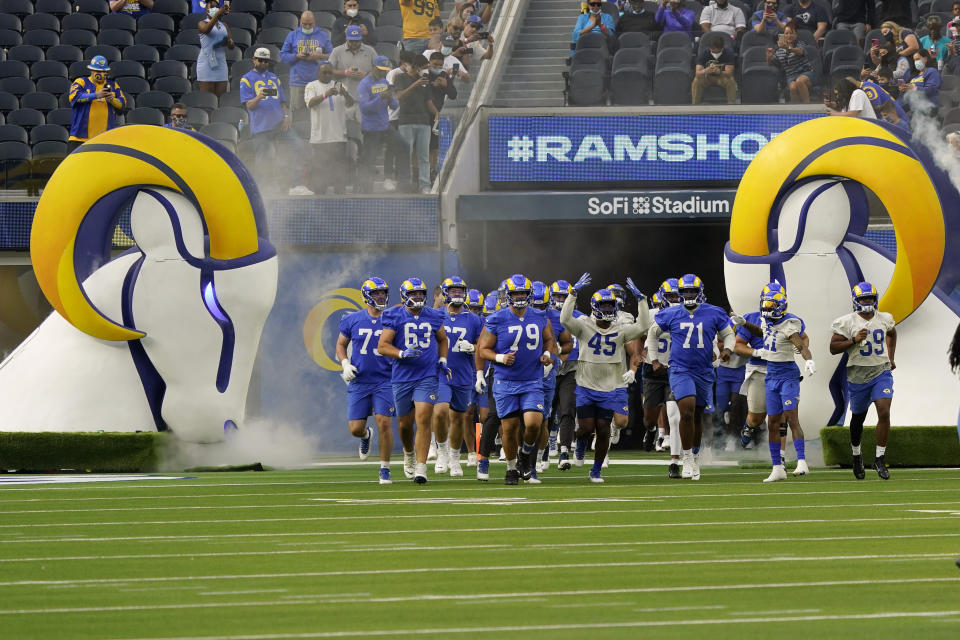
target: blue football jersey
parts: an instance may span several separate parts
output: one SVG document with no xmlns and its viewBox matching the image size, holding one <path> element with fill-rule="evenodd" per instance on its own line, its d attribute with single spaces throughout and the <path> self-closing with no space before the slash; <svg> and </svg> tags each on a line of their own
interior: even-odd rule
<svg viewBox="0 0 960 640">
<path fill-rule="evenodd" d="M 383 326 L 382 317 L 372 317 L 367 310 L 361 310 L 342 316 L 339 325 L 339 333 L 350 340 L 350 362 L 359 370 L 356 377 L 351 384 L 360 384 L 383 383 L 389 381 L 391 365 L 390 359 L 379 354 L 376 349 Z"/>
<path fill-rule="evenodd" d="M 515 353 L 515 361 L 511 366 L 495 363 L 495 378 L 504 380 L 519 381 L 541 380 L 543 366 L 539 359 L 544 350 L 543 332 L 549 321 L 544 312 L 527 307 L 521 316 L 517 316 L 510 308 L 501 309 L 488 317 L 486 321 L 486 329 L 497 338 L 494 350 L 498 354 Z"/>
<path fill-rule="evenodd" d="M 441 309 L 423 308 L 416 316 L 404 306 L 397 306 L 386 309 L 382 315 L 384 328 L 396 331 L 392 344 L 400 350 L 411 348 L 419 349 L 421 353 L 419 357 L 411 359 L 396 360 L 392 369 L 392 383 L 410 382 L 437 375 L 438 350 L 435 334 L 443 325 L 445 314 Z"/>
<path fill-rule="evenodd" d="M 674 372 L 686 372 L 709 376 L 713 376 L 713 348 L 718 332 L 732 324 L 725 310 L 710 304 L 702 303 L 692 313 L 681 305 L 667 308 L 657 313 L 654 319 L 661 330 L 670 334 L 671 346 L 669 365 Z"/>
<path fill-rule="evenodd" d="M 763 349 L 763 336 L 756 336 L 742 326 L 737 328 L 736 333 L 736 337 L 745 339 L 749 346 L 754 349 Z M 762 314 L 758 311 L 747 313 L 743 316 L 746 321 L 761 327 L 762 319 Z M 753 365 L 762 366 L 766 363 L 762 358 L 751 356 L 749 363 Z"/>
<path fill-rule="evenodd" d="M 545 312 L 546 315 L 552 329 L 554 338 L 557 342 L 559 349 L 559 337 L 562 332 L 566 330 L 560 322 L 560 312 L 552 307 L 548 307 Z M 556 378 L 557 372 L 557 367 L 555 365 L 549 373 L 546 384 L 551 385 L 555 383 L 551 381 Z"/>
<path fill-rule="evenodd" d="M 462 311 L 452 315 L 445 310 L 444 328 L 449 342 L 449 349 L 448 364 L 453 374 L 451 385 L 456 386 L 473 386 L 475 382 L 475 375 L 476 367 L 473 353 L 462 353 L 452 350 L 457 341 L 463 341 L 475 345 L 482 330 L 482 320 L 475 314 L 464 307 Z"/>
</svg>

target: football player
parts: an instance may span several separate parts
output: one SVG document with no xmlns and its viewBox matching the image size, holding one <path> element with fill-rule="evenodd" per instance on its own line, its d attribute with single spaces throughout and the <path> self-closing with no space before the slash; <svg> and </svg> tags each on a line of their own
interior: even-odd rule
<svg viewBox="0 0 960 640">
<path fill-rule="evenodd" d="M 619 442 L 621 430 L 627 426 L 629 421 L 629 403 L 628 386 L 635 383 L 635 368 L 639 366 L 641 349 L 639 341 L 626 343 L 623 351 L 624 365 L 621 374 L 621 380 L 617 389 L 617 396 L 620 406 L 614 413 L 614 418 L 612 423 L 610 444 L 615 444 Z M 617 322 L 621 324 L 631 324 L 635 322 L 634 316 L 625 310 L 625 291 L 623 286 L 615 283 L 606 287 L 614 293 L 617 303 Z M 652 433 L 649 439 L 650 448 L 646 450 L 652 449 L 654 441 Z M 644 447 L 646 448 L 648 440 L 645 436 Z M 609 461 L 607 457 L 604 465 Z"/>
<path fill-rule="evenodd" d="M 781 440 L 785 439 L 788 425 L 792 434 L 798 461 L 794 476 L 806 475 L 809 471 L 805 458 L 805 446 L 804 435 L 798 418 L 800 371 L 795 362 L 795 352 L 799 351 L 805 362 L 805 374 L 811 376 L 817 371 L 808 347 L 809 341 L 802 319 L 787 311 L 788 305 L 786 294 L 782 291 L 775 291 L 765 295 L 761 305 L 761 312 L 764 323 L 764 348 L 761 355 L 767 363 L 765 381 L 766 405 L 768 416 L 768 437 L 773 470 L 764 482 L 776 482 L 787 477 L 781 453 Z"/>
<path fill-rule="evenodd" d="M 681 447 L 678 425 L 669 422 L 667 404 L 676 405 L 669 383 L 670 333 L 662 333 L 656 335 L 652 331 L 648 333 L 645 345 L 645 361 L 643 365 L 643 390 L 644 426 L 649 431 L 657 428 L 662 436 L 669 429 L 671 460 L 668 470 L 668 478 L 681 479 Z M 651 309 L 650 318 L 651 327 L 656 321 L 656 316 L 665 309 L 682 304 L 679 292 L 679 282 L 675 277 L 664 280 L 654 298 L 659 300 L 659 305 Z M 670 411 L 671 414 L 678 415 L 676 411 Z M 666 425 L 662 428 L 658 427 L 662 423 Z"/>
<path fill-rule="evenodd" d="M 431 437 L 430 427 L 434 405 L 438 399 L 440 375 L 449 383 L 453 375 L 447 364 L 448 340 L 443 325 L 445 316 L 443 311 L 426 307 L 427 287 L 421 279 L 413 277 L 404 281 L 400 288 L 402 305 L 387 309 L 383 315 L 383 327 L 377 350 L 383 355 L 395 359 L 391 378 L 398 421 L 398 430 L 404 450 L 404 473 L 418 484 L 427 483 L 426 466 Z M 418 426 L 414 444 L 414 420 Z"/>
<path fill-rule="evenodd" d="M 669 382 L 680 412 L 679 429 L 683 454 L 681 475 L 699 481 L 700 471 L 697 456 L 701 444 L 704 408 L 712 402 L 712 388 L 714 345 L 718 334 L 724 346 L 719 356 L 722 361 L 729 360 L 734 344 L 734 336 L 729 316 L 723 309 L 705 302 L 704 289 L 701 279 L 693 274 L 687 274 L 678 280 L 678 290 L 683 305 L 670 307 L 657 314 L 650 330 L 657 340 L 662 333 L 670 334 Z"/>
<path fill-rule="evenodd" d="M 885 453 L 890 427 L 890 409 L 893 393 L 893 371 L 897 337 L 893 315 L 877 310 L 879 296 L 874 286 L 868 282 L 861 282 L 853 287 L 852 292 L 854 311 L 835 320 L 832 325 L 833 333 L 830 344 L 830 354 L 848 353 L 847 376 L 850 393 L 851 418 L 850 435 L 853 457 L 853 471 L 856 479 L 864 479 L 865 473 L 860 446 L 864 422 L 871 402 L 875 405 L 877 413 L 876 438 L 876 453 L 873 467 L 881 479 L 889 480 L 889 473 L 885 464 Z"/>
<path fill-rule="evenodd" d="M 394 399 L 390 386 L 391 362 L 380 354 L 377 347 L 382 330 L 381 316 L 388 304 L 389 290 L 387 283 L 379 277 L 371 277 L 363 282 L 360 289 L 367 308 L 342 316 L 339 325 L 339 333 L 336 346 L 336 355 L 342 366 L 341 376 L 348 387 L 348 427 L 352 435 L 360 439 L 359 456 L 362 461 L 368 458 L 372 430 L 367 425 L 367 417 L 372 413 L 377 424 L 380 461 L 379 484 L 391 484 L 390 459 L 393 443 L 391 421 L 395 414 Z"/>
<path fill-rule="evenodd" d="M 488 317 L 478 344 L 479 358 L 494 363 L 493 393 L 502 427 L 502 438 L 507 468 L 505 484 L 517 485 L 521 476 L 528 481 L 534 470 L 534 454 L 542 420 L 543 402 L 543 366 L 552 363 L 557 347 L 549 320 L 545 314 L 529 307 L 532 282 L 522 274 L 515 274 L 506 280 L 506 295 L 508 307 L 496 312 Z M 484 391 L 482 371 L 477 371 L 477 391 Z"/>
<path fill-rule="evenodd" d="M 481 427 L 481 438 L 479 444 L 477 468 L 477 480 L 483 482 L 489 481 L 489 458 L 495 446 L 496 436 L 502 426 L 496 411 L 496 405 L 492 398 L 492 374 L 493 364 L 488 361 L 477 362 L 478 369 L 476 376 L 475 390 L 478 403 L 478 416 Z M 483 317 L 484 321 L 491 315 L 500 309 L 499 296 L 497 291 L 491 291 L 486 297 L 484 302 Z"/>
<path fill-rule="evenodd" d="M 595 460 L 589 474 L 590 482 L 603 483 L 602 466 L 610 443 L 611 427 L 615 411 L 622 406 L 618 389 L 623 380 L 623 363 L 626 344 L 643 336 L 649 325 L 648 316 L 641 315 L 640 320 L 632 323 L 617 323 L 618 300 L 610 289 L 602 289 L 594 293 L 590 300 L 591 316 L 573 317 L 577 293 L 591 282 L 590 273 L 584 273 L 574 286 L 561 311 L 561 323 L 581 343 L 576 378 L 577 415 L 578 423 L 575 459 L 582 462 L 589 438 L 596 434 Z M 638 303 L 645 302 L 645 296 L 638 294 Z M 638 291 L 629 278 L 630 291 Z"/>
<path fill-rule="evenodd" d="M 449 365 L 453 376 L 449 383 L 443 380 L 439 381 L 439 397 L 433 413 L 433 432 L 439 448 L 434 469 L 435 474 L 449 473 L 453 478 L 464 475 L 459 462 L 460 448 L 466 428 L 467 412 L 473 401 L 475 370 L 474 356 L 476 343 L 482 328 L 481 319 L 466 308 L 468 286 L 460 276 L 450 276 L 442 282 L 441 289 L 445 307 L 444 329 L 450 345 Z"/>
<path fill-rule="evenodd" d="M 732 320 L 736 328 L 736 343 L 734 349 L 735 353 L 750 357 L 744 371 L 744 380 L 740 389 L 740 394 L 746 397 L 747 409 L 746 420 L 741 432 L 741 445 L 745 448 L 758 444 L 762 426 L 766 419 L 766 396 L 765 387 L 766 363 L 763 359 L 763 319 L 759 307 L 757 311 L 749 312 L 741 316 L 733 315 Z M 765 286 L 761 292 L 760 301 L 762 305 L 763 297 L 775 291 L 785 292 L 779 282 L 771 282 Z"/>
<path fill-rule="evenodd" d="M 570 352 L 564 356 L 558 370 L 553 412 L 555 417 L 554 423 L 557 435 L 551 435 L 551 438 L 558 437 L 559 443 L 557 469 L 563 472 L 571 468 L 570 454 L 575 431 L 576 389 L 576 372 L 579 354 L 579 342 L 575 336 L 571 336 L 572 345 Z M 551 285 L 550 291 L 551 305 L 554 310 L 560 311 L 572 288 L 568 281 L 558 280 Z M 573 317 L 578 318 L 584 315 L 574 308 Z"/>
</svg>

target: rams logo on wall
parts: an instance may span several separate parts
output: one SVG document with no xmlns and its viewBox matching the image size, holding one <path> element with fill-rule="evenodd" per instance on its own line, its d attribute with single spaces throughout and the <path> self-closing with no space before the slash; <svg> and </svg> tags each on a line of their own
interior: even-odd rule
<svg viewBox="0 0 960 640">
<path fill-rule="evenodd" d="M 339 328 L 335 324 L 331 330 L 328 324 L 332 320 L 339 320 L 343 311 L 353 312 L 364 308 L 364 303 L 360 289 L 338 288 L 324 293 L 317 304 L 308 313 L 303 326 L 303 338 L 305 347 L 313 360 L 323 369 L 335 372 L 341 372 L 341 366 L 335 356 L 335 347 Z M 328 337 L 326 343 L 324 339 L 325 332 Z"/>
</svg>

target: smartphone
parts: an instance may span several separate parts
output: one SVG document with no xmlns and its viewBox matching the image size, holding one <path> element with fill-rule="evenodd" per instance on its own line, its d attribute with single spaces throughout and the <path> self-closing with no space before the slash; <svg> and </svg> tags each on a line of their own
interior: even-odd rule
<svg viewBox="0 0 960 640">
<path fill-rule="evenodd" d="M 460 65 L 459 63 L 455 63 L 452 67 L 452 77 L 457 77 L 460 71 Z"/>
<path fill-rule="evenodd" d="M 273 88 L 268 87 L 264 88 L 263 93 L 265 96 L 276 96 L 278 95 L 278 91 L 274 88 Z"/>
<path fill-rule="evenodd" d="M 878 38 L 873 38 L 871 41 L 871 47 L 879 47 L 880 42 Z"/>
</svg>

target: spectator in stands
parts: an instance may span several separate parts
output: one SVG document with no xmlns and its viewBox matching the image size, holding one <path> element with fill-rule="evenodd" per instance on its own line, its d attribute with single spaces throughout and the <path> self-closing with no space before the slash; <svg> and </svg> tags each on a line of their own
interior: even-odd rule
<svg viewBox="0 0 960 640">
<path fill-rule="evenodd" d="M 885 22 L 881 24 L 881 33 L 888 42 L 893 42 L 898 54 L 910 60 L 913 55 L 920 47 L 919 40 L 913 31 L 898 24 L 893 22 Z"/>
<path fill-rule="evenodd" d="M 460 53 L 463 57 L 465 52 L 469 53 L 469 49 L 452 35 L 446 33 L 441 42 L 441 47 L 438 51 L 430 50 L 426 50 L 423 55 L 429 61 L 434 53 L 440 53 L 442 57 L 443 61 L 441 68 L 446 72 L 456 77 L 462 81 L 468 83 L 472 80 L 470 76 L 464 69 L 463 58 L 458 58 L 456 54 Z"/>
<path fill-rule="evenodd" d="M 833 5 L 834 28 L 845 30 L 852 30 L 861 46 L 863 45 L 865 34 L 871 30 L 871 26 L 876 24 L 875 0 L 834 0 Z"/>
<path fill-rule="evenodd" d="M 170 118 L 168 123 L 163 126 L 166 128 L 172 128 L 188 130 L 195 130 L 187 121 L 187 106 L 180 102 L 176 102 L 171 106 L 170 113 Z"/>
<path fill-rule="evenodd" d="M 465 25 L 462 40 L 462 46 L 466 48 L 468 52 L 460 60 L 468 60 L 463 66 L 468 67 L 476 60 L 488 60 L 492 58 L 494 51 L 494 38 L 489 32 L 484 30 L 484 24 L 479 16 L 474 15 L 469 17 Z"/>
<path fill-rule="evenodd" d="M 403 31 L 402 47 L 406 50 L 421 54 L 426 50 L 430 35 L 428 27 L 431 20 L 440 17 L 440 9 L 438 0 L 399 0 L 402 17 Z"/>
<path fill-rule="evenodd" d="M 874 75 L 876 83 L 894 99 L 898 98 L 900 93 L 898 85 L 894 78 L 892 69 L 886 65 L 881 65 L 876 71 Z M 901 119 L 905 117 L 906 113 L 901 113 Z"/>
<path fill-rule="evenodd" d="M 771 36 L 776 37 L 782 30 L 787 20 L 783 13 L 777 11 L 778 4 L 777 0 L 764 0 L 762 8 L 756 11 L 752 16 L 751 25 L 752 29 L 758 33 L 765 33 Z"/>
<path fill-rule="evenodd" d="M 317 28 L 314 14 L 310 11 L 305 11 L 301 14 L 299 27 L 287 34 L 280 52 L 281 61 L 290 66 L 289 87 L 291 112 L 305 108 L 304 93 L 307 84 L 316 80 L 320 62 L 331 57 L 333 47 L 329 36 L 324 31 Z"/>
<path fill-rule="evenodd" d="M 107 78 L 110 67 L 105 57 L 99 55 L 94 57 L 87 67 L 91 72 L 88 77 L 77 78 L 72 84 L 69 90 L 69 99 L 72 110 L 72 118 L 67 150 L 72 151 L 85 141 L 117 126 L 117 118 L 128 106 L 128 99 L 120 87 L 114 81 Z"/>
<path fill-rule="evenodd" d="M 198 23 L 199 40 L 201 47 L 196 66 L 198 89 L 213 93 L 219 97 L 227 91 L 229 84 L 229 71 L 225 52 L 226 48 L 234 49 L 234 44 L 229 26 L 222 20 L 223 16 L 229 14 L 231 10 L 230 4 L 226 3 L 221 8 L 218 0 L 207 0 L 206 9 L 207 18 Z"/>
<path fill-rule="evenodd" d="M 481 0 L 478 2 L 474 0 L 469 0 L 465 1 L 459 1 L 455 3 L 454 9 L 450 17 L 458 17 L 465 22 L 468 17 L 463 13 L 472 7 L 471 15 L 479 15 L 483 23 L 489 23 L 492 17 L 493 4 L 495 0 Z M 481 4 L 483 8 L 480 10 Z"/>
<path fill-rule="evenodd" d="M 729 0 L 714 0 L 702 10 L 700 17 L 700 25 L 703 32 L 719 31 L 728 34 L 734 39 L 740 36 L 746 29 L 746 21 L 743 12 L 739 7 L 729 4 Z"/>
<path fill-rule="evenodd" d="M 427 50 L 438 50 L 441 45 L 441 41 L 445 33 L 445 30 L 443 22 L 440 18 L 434 18 L 428 25 L 430 36 L 428 40 Z"/>
<path fill-rule="evenodd" d="M 386 144 L 384 148 L 384 178 L 392 180 L 398 185 L 410 185 L 410 156 L 408 148 L 399 131 L 399 102 L 395 100 L 388 108 L 389 125 L 391 130 L 390 137 L 399 141 L 399 144 Z M 386 81 L 395 89 L 397 79 L 409 72 L 413 60 L 419 55 L 409 51 L 401 51 L 399 55 L 400 65 L 386 73 Z"/>
<path fill-rule="evenodd" d="M 928 34 L 919 39 L 920 47 L 926 50 L 937 59 L 938 68 L 942 68 L 947 57 L 948 53 L 948 46 L 951 42 L 949 38 L 943 34 L 942 20 L 936 15 L 929 15 L 926 20 L 926 25 Z"/>
<path fill-rule="evenodd" d="M 880 45 L 871 47 L 869 54 L 869 64 L 865 64 L 865 68 L 862 77 L 876 77 L 878 70 L 882 67 L 892 68 L 893 79 L 908 81 L 912 76 L 912 60 L 897 54 L 893 41 Z"/>
<path fill-rule="evenodd" d="M 935 56 L 930 55 L 928 51 L 922 48 L 913 55 L 917 75 L 901 87 L 901 94 L 899 101 L 904 108 L 908 107 L 912 114 L 933 114 L 939 106 L 939 96 L 942 80 Z M 926 97 L 926 101 L 918 100 L 920 96 Z"/>
<path fill-rule="evenodd" d="M 643 0 L 622 0 L 620 7 L 622 13 L 615 26 L 615 33 L 620 34 L 630 32 L 643 32 L 652 35 L 661 30 L 655 19 L 655 14 L 651 12 L 647 12 Z"/>
<path fill-rule="evenodd" d="M 444 68 L 445 60 L 442 52 L 433 52 L 430 56 L 428 69 L 432 99 L 437 111 L 442 113 L 443 106 L 446 99 L 457 100 L 458 94 L 454 79 L 459 68 L 455 68 L 448 71 Z M 431 133 L 430 150 L 431 184 L 435 178 L 438 168 L 440 135 L 438 127 L 434 127 Z"/>
<path fill-rule="evenodd" d="M 609 41 L 615 33 L 616 29 L 613 17 L 609 14 L 603 12 L 601 8 L 602 4 L 601 0 L 588 0 L 588 12 L 579 14 L 578 18 L 572 33 L 571 49 L 575 49 L 577 41 L 580 36 L 590 32 L 603 34 Z"/>
<path fill-rule="evenodd" d="M 784 16 L 794 21 L 798 29 L 804 29 L 813 33 L 814 40 L 818 42 L 823 39 L 829 27 L 829 18 L 825 8 L 812 0 L 797 0 L 785 7 Z"/>
<path fill-rule="evenodd" d="M 110 0 L 109 4 L 110 12 L 125 13 L 134 18 L 138 18 L 149 13 L 154 5 L 154 0 Z"/>
<path fill-rule="evenodd" d="M 825 98 L 825 105 L 828 114 L 836 116 L 861 117 L 877 119 L 868 97 L 864 91 L 859 88 L 859 82 L 852 78 L 834 78 L 829 96 Z"/>
<path fill-rule="evenodd" d="M 684 32 L 693 38 L 692 31 L 696 18 L 695 14 L 691 9 L 686 9 L 683 5 L 682 0 L 662 0 L 655 15 L 655 22 L 661 26 L 664 33 L 675 31 Z"/>
<path fill-rule="evenodd" d="M 431 190 L 429 163 L 429 149 L 431 129 L 437 121 L 439 114 L 432 100 L 432 93 L 429 87 L 427 60 L 420 54 L 410 61 L 408 72 L 397 77 L 395 83 L 399 104 L 399 131 L 406 144 L 409 153 L 415 151 L 418 159 L 419 179 L 419 192 L 428 194 Z"/>
<path fill-rule="evenodd" d="M 329 61 L 324 60 L 319 63 L 317 71 L 317 79 L 307 84 L 304 90 L 305 105 L 310 111 L 311 128 L 310 143 L 313 150 L 314 166 L 312 188 L 317 195 L 324 195 L 331 186 L 336 194 L 343 194 L 348 180 L 346 175 L 350 160 L 347 153 L 346 111 L 354 104 L 354 100 L 344 86 L 339 82 L 334 80 L 333 68 Z"/>
<path fill-rule="evenodd" d="M 389 107 L 395 110 L 399 107 L 393 87 L 386 81 L 386 74 L 392 70 L 389 59 L 383 56 L 378 56 L 370 73 L 359 83 L 357 95 L 361 117 L 361 129 L 363 133 L 363 142 L 358 174 L 358 192 L 370 194 L 373 190 L 373 174 L 380 154 L 388 147 L 392 152 L 391 157 L 395 156 L 397 147 L 406 149 L 406 144 L 399 136 L 397 130 L 389 125 Z M 385 154 L 383 189 L 389 192 L 396 190 L 397 183 L 388 176 L 389 172 Z"/>
<path fill-rule="evenodd" d="M 714 85 L 722 87 L 725 91 L 728 105 L 735 103 L 737 90 L 737 86 L 733 76 L 735 59 L 733 52 L 725 48 L 723 38 L 717 35 L 708 36 L 708 47 L 702 49 L 698 55 L 691 91 L 693 104 L 700 104 L 706 87 Z"/>
<path fill-rule="evenodd" d="M 291 127 L 291 117 L 288 111 L 286 96 L 278 76 L 270 71 L 271 53 L 265 46 L 255 50 L 253 58 L 253 69 L 247 72 L 240 81 L 240 98 L 249 113 L 249 126 L 255 150 L 255 166 L 261 178 L 271 177 L 288 184 L 299 180 L 298 185 L 289 190 L 290 195 L 314 195 L 305 185 L 304 173 L 307 166 L 306 158 L 309 150 Z M 285 143 L 293 153 L 278 153 L 278 143 Z M 296 171 L 290 171 L 290 164 L 296 164 L 300 169 Z M 260 184 L 277 184 L 273 180 Z"/>
<path fill-rule="evenodd" d="M 901 118 L 896 107 L 896 103 L 893 99 L 884 103 L 879 109 L 880 119 L 890 123 L 899 129 L 903 133 L 909 136 L 911 132 L 909 120 Z"/>
<path fill-rule="evenodd" d="M 345 32 L 347 27 L 353 25 L 359 26 L 363 34 L 363 42 L 371 46 L 375 46 L 377 42 L 374 25 L 366 16 L 359 15 L 359 0 L 344 0 L 341 16 L 336 19 L 332 28 L 332 43 L 334 47 L 344 44 L 346 39 Z"/>
<path fill-rule="evenodd" d="M 816 77 L 812 63 L 801 43 L 798 42 L 797 23 L 791 19 L 784 28 L 784 33 L 778 38 L 777 47 L 767 49 L 767 62 L 776 66 L 783 72 L 785 82 L 790 92 L 791 103 L 810 103 L 810 89 L 816 82 Z"/>
<path fill-rule="evenodd" d="M 352 25 L 346 28 L 346 43 L 333 49 L 330 60 L 334 68 L 334 75 L 342 79 L 347 89 L 352 95 L 356 95 L 358 84 L 373 67 L 373 62 L 377 55 L 376 50 L 372 47 L 363 43 L 363 35 L 359 26 Z"/>
</svg>

